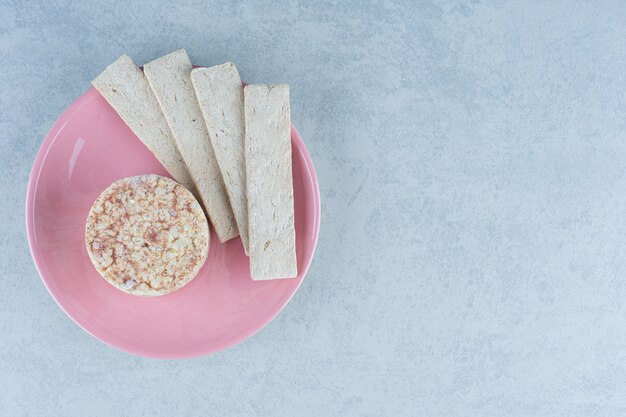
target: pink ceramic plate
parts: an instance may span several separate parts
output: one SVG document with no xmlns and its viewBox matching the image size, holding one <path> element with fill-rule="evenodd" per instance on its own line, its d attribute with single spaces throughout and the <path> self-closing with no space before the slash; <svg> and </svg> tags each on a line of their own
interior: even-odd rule
<svg viewBox="0 0 626 417">
<path fill-rule="evenodd" d="M 93 267 L 87 254 L 84 241 L 84 225 L 90 206 L 101 192 L 114 181 L 124 177 L 148 173 L 167 175 L 166 171 L 95 89 L 91 89 L 70 106 L 56 122 L 45 139 L 35 161 L 28 186 L 26 216 L 29 244 L 35 263 L 45 285 L 62 310 L 91 335 L 117 348 L 140 355 L 162 358 L 192 357 L 225 349 L 251 336 L 275 317 L 295 293 L 304 278 L 312 258 L 318 237 L 320 214 L 319 191 L 313 164 L 297 131 L 292 126 L 293 162 L 298 267 L 299 275 L 294 279 L 255 282 L 250 279 L 248 261 L 238 237 L 222 245 L 212 234 L 208 259 L 196 278 L 181 290 L 161 297 L 144 298 L 127 295 L 106 282 Z"/>
</svg>

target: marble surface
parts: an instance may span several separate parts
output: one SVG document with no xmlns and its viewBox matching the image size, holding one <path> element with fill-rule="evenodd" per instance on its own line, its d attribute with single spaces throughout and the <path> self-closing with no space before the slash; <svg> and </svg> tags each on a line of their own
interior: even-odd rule
<svg viewBox="0 0 626 417">
<path fill-rule="evenodd" d="M 626 65 L 626 4 L 622 2 L 429 1 L 425 2 L 238 2 L 204 1 L 167 6 L 167 2 L 114 2 L 104 8 L 95 2 L 1 0 L 0 5 L 0 215 L 0 416 L 412 416 L 613 416 L 626 414 Z M 323 215 L 318 251 L 303 286 L 283 312 L 259 334 L 227 351 L 191 360 L 167 361 L 144 359 L 115 350 L 90 337 L 63 314 L 44 288 L 31 261 L 25 236 L 24 203 L 29 170 L 44 135 L 63 110 L 89 87 L 89 81 L 123 52 L 142 63 L 184 46 L 195 63 L 205 65 L 234 60 L 245 80 L 290 83 L 293 118 L 314 160 L 321 187 Z"/>
</svg>

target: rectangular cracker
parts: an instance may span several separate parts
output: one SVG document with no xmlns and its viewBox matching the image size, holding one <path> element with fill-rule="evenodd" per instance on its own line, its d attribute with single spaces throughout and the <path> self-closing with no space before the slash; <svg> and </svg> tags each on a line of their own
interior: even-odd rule
<svg viewBox="0 0 626 417">
<path fill-rule="evenodd" d="M 292 170 L 292 157 L 290 125 L 289 85 L 249 85 L 244 88 L 245 142 L 245 158 L 249 223 L 249 249 L 251 276 L 255 280 L 261 280 L 296 277 L 297 273 L 297 265 L 295 239 L 294 208 Z"/>
<path fill-rule="evenodd" d="M 231 61 L 224 64 L 207 68 L 197 68 L 192 70 L 191 78 L 210 138 L 222 175 L 241 238 L 245 252 L 248 253 L 248 217 L 245 187 L 244 134 L 243 93 L 243 86 L 236 67 Z"/>
<path fill-rule="evenodd" d="M 174 138 L 197 188 L 206 211 L 220 241 L 224 242 L 238 235 L 237 227 L 222 177 L 196 97 L 191 80 L 192 65 L 184 48 L 145 64 L 144 69 L 145 75 L 158 101 L 173 134 Z"/>
<path fill-rule="evenodd" d="M 113 108 L 131 130 L 157 158 L 173 178 L 191 191 L 195 193 L 195 186 L 175 142 L 167 122 L 155 97 L 143 73 L 127 55 L 122 55 L 93 80 L 92 84 Z"/>
</svg>

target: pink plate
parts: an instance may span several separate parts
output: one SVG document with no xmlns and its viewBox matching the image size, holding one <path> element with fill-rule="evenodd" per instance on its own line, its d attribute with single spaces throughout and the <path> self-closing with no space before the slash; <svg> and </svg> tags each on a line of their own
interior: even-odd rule
<svg viewBox="0 0 626 417">
<path fill-rule="evenodd" d="M 192 357 L 225 349 L 251 336 L 275 317 L 292 297 L 303 280 L 312 259 L 318 236 L 320 217 L 319 189 L 312 161 L 297 131 L 292 126 L 293 170 L 298 267 L 299 275 L 294 279 L 255 282 L 250 279 L 248 262 L 239 237 L 221 245 L 213 233 L 208 258 L 196 278 L 181 290 L 161 297 L 144 298 L 128 295 L 113 287 L 100 276 L 90 262 L 84 243 L 84 225 L 90 206 L 104 189 L 119 178 L 148 173 L 169 175 L 96 90 L 92 88 L 69 107 L 55 123 L 45 139 L 36 158 L 29 181 L 26 206 L 26 219 L 29 244 L 35 263 L 45 285 L 62 310 L 91 335 L 117 348 L 140 355 L 161 358 Z"/>
</svg>

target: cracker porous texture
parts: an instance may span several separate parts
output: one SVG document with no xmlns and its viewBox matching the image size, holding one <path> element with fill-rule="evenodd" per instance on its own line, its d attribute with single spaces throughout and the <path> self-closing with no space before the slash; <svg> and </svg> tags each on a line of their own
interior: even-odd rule
<svg viewBox="0 0 626 417">
<path fill-rule="evenodd" d="M 143 73 L 127 55 L 123 55 L 110 65 L 96 78 L 92 81 L 93 85 L 134 133 L 155 156 L 167 170 L 174 179 L 182 184 L 191 191 L 196 193 L 195 185 L 179 151 L 166 120 L 154 95 Z"/>
<path fill-rule="evenodd" d="M 224 242 L 235 237 L 239 234 L 222 176 L 196 96 L 191 79 L 192 65 L 184 49 L 180 49 L 144 65 L 144 73 L 165 116 L 181 154 L 198 190 L 201 201 L 220 241 Z"/>
<path fill-rule="evenodd" d="M 247 85 L 244 89 L 246 185 L 249 221 L 249 251 L 251 276 L 253 280 L 262 280 L 297 277 L 296 243 L 292 170 L 292 154 L 290 128 L 289 86 L 284 84 L 274 85 L 260 85 Z"/>
<path fill-rule="evenodd" d="M 197 68 L 191 71 L 191 78 L 221 172 L 245 252 L 248 253 L 248 218 L 245 185 L 244 125 L 243 92 L 243 86 L 236 67 L 233 63 L 228 63 L 208 68 Z"/>
<path fill-rule="evenodd" d="M 164 295 L 181 288 L 193 279 L 206 260 L 210 238 L 207 221 L 199 203 L 187 189 L 171 179 L 156 175 L 142 175 L 118 180 L 102 192 L 93 205 L 87 217 L 85 237 L 88 254 L 96 269 L 109 283 L 121 290 L 133 295 L 146 296 Z"/>
</svg>

